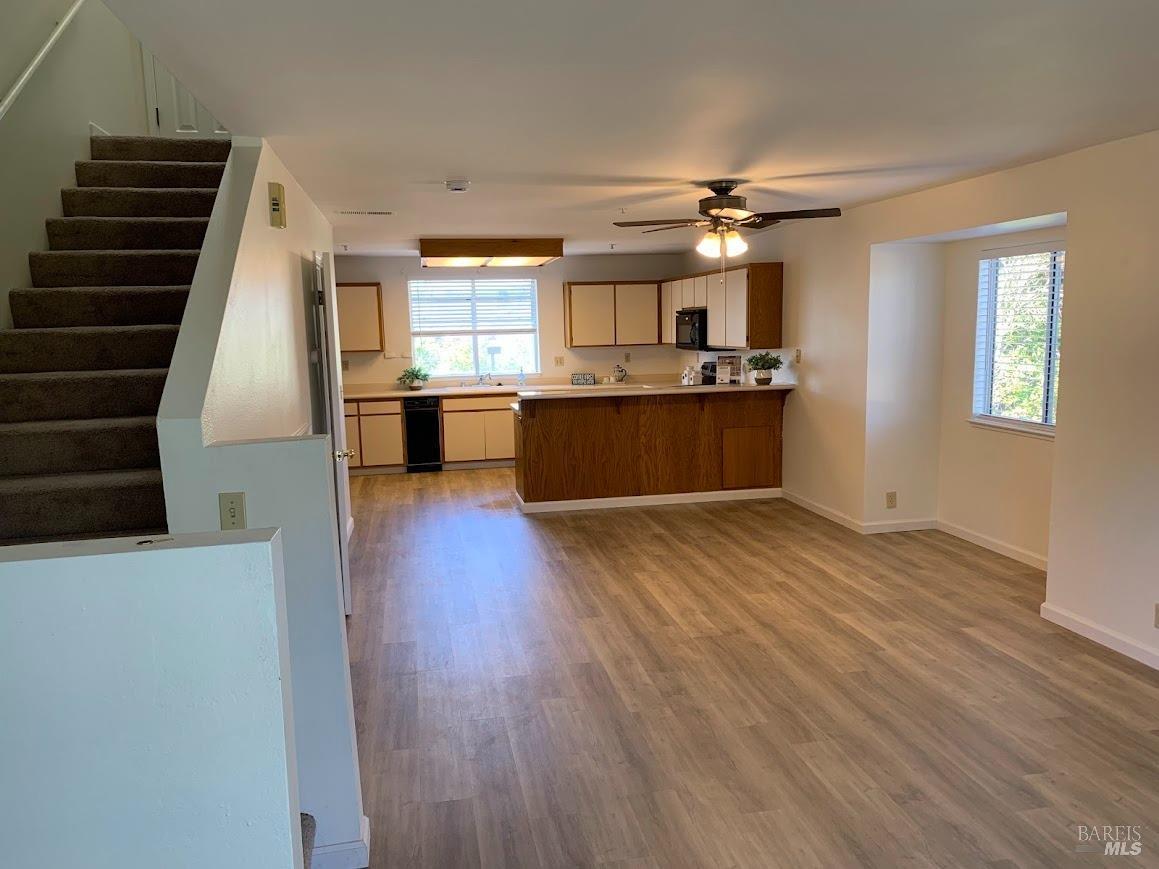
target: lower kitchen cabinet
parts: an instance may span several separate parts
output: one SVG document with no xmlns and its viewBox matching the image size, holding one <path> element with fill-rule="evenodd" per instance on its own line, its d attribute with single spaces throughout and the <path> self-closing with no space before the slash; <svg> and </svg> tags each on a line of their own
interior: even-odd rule
<svg viewBox="0 0 1159 869">
<path fill-rule="evenodd" d="M 404 461 L 402 418 L 400 414 L 364 415 L 359 418 L 361 433 L 361 466 L 401 465 Z"/>
<path fill-rule="evenodd" d="M 362 452 L 359 425 L 359 418 L 356 416 L 345 416 L 346 447 L 354 453 L 349 459 L 348 463 L 350 467 L 360 467 L 362 464 Z"/>
<path fill-rule="evenodd" d="M 477 414 L 484 418 L 485 452 L 485 458 L 489 460 L 496 459 L 511 459 L 515 457 L 515 445 L 513 421 L 513 412 L 509 409 L 488 411 Z"/>
<path fill-rule="evenodd" d="M 445 462 L 470 461 L 478 461 L 486 458 L 486 412 L 478 411 L 443 413 L 443 449 Z"/>
</svg>

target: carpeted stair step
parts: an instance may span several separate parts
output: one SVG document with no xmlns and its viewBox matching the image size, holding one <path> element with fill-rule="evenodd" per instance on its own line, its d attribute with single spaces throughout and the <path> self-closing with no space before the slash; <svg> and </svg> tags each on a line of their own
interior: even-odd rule
<svg viewBox="0 0 1159 869">
<path fill-rule="evenodd" d="M 226 163 L 132 160 L 90 160 L 76 162 L 75 167 L 77 186 L 81 188 L 98 187 L 166 188 L 198 188 L 219 187 Z"/>
<path fill-rule="evenodd" d="M 208 223 L 208 218 L 196 217 L 66 217 L 49 219 L 46 223 L 50 250 L 58 251 L 75 250 L 136 250 L 159 249 L 180 250 L 201 248 Z"/>
<path fill-rule="evenodd" d="M 51 420 L 0 424 L 0 476 L 61 474 L 96 471 L 155 468 L 160 467 L 155 416 L 127 418 L 72 420 Z"/>
<path fill-rule="evenodd" d="M 28 255 L 33 287 L 130 286 L 191 285 L 200 250 L 103 250 L 98 251 L 59 251 L 33 252 Z"/>
<path fill-rule="evenodd" d="M 18 328 L 47 328 L 81 326 L 180 324 L 189 292 L 189 286 L 169 287 L 101 287 L 23 288 L 10 291 L 9 298 L 14 326 Z"/>
<path fill-rule="evenodd" d="M 62 206 L 64 216 L 123 216 L 134 217 L 169 216 L 210 217 L 217 192 L 216 188 L 144 188 L 88 187 L 84 188 L 70 188 L 62 190 Z"/>
<path fill-rule="evenodd" d="M 13 329 L 0 331 L 0 373 L 12 373 L 157 368 L 168 367 L 179 330 L 178 325 L 145 325 L 141 326 L 74 327 L 43 329 Z"/>
<path fill-rule="evenodd" d="M 92 160 L 143 161 L 221 162 L 227 159 L 232 145 L 228 139 L 190 139 L 145 137 L 93 136 L 90 145 L 90 152 Z"/>
<path fill-rule="evenodd" d="M 164 496 L 160 469 L 137 470 L 13 477 L 0 479 L 0 539 L 11 542 L 26 538 L 58 537 L 66 535 L 166 527 Z"/>
<path fill-rule="evenodd" d="M 13 374 L 0 374 L 0 424 L 35 420 L 78 419 L 155 415 L 160 404 L 168 368 L 152 368 L 105 371 L 61 371 Z"/>
</svg>

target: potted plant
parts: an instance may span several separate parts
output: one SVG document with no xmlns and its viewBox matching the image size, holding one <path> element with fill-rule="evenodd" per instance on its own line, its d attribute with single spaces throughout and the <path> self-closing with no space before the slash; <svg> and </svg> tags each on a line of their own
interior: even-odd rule
<svg viewBox="0 0 1159 869">
<path fill-rule="evenodd" d="M 749 356 L 746 361 L 749 369 L 753 374 L 755 385 L 768 385 L 772 382 L 773 372 L 780 369 L 783 363 L 780 356 L 766 351 Z"/>
<path fill-rule="evenodd" d="M 397 377 L 397 382 L 404 385 L 413 390 L 418 390 L 422 388 L 424 383 L 430 379 L 430 376 L 426 370 L 418 366 L 411 366 L 404 369 L 402 373 Z"/>
</svg>

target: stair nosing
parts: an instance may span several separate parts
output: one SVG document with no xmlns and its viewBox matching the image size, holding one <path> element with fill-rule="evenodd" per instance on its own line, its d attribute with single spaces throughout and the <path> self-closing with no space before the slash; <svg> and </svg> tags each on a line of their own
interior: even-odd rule
<svg viewBox="0 0 1159 869">
<path fill-rule="evenodd" d="M 120 249 L 114 248 L 51 250 L 30 252 L 30 257 L 56 257 L 113 255 L 120 256 L 166 256 L 179 255 L 185 257 L 199 255 L 201 251 L 201 247 L 196 248 Z"/>
<path fill-rule="evenodd" d="M 73 161 L 77 165 L 85 165 L 94 164 L 103 166 L 120 164 L 124 165 L 167 167 L 206 166 L 216 166 L 225 167 L 228 161 L 214 160 L 200 161 L 178 160 L 136 160 L 114 159 L 91 159 Z"/>
<path fill-rule="evenodd" d="M 211 220 L 209 216 L 173 216 L 167 215 L 149 216 L 127 215 L 123 216 L 113 215 L 68 215 L 46 219 L 48 223 L 61 223 L 85 221 L 133 223 L 207 223 Z M 79 189 L 94 189 L 92 188 L 75 188 Z"/>
<path fill-rule="evenodd" d="M 155 427 L 157 420 L 156 416 L 139 416 L 130 416 L 70 418 L 60 418 L 29 420 L 14 422 L 0 422 L 0 433 L 19 431 L 35 431 L 39 429 L 50 431 L 55 426 L 67 424 L 74 428 L 122 428 L 143 427 L 151 425 Z"/>
<path fill-rule="evenodd" d="M 79 191 L 86 192 L 136 192 L 163 193 L 184 192 L 215 192 L 219 190 L 219 186 L 211 187 L 142 187 L 120 186 L 99 186 L 75 187 L 61 188 L 65 192 Z"/>
<path fill-rule="evenodd" d="M 107 291 L 118 292 L 126 291 L 133 292 L 189 292 L 191 288 L 190 284 L 172 285 L 158 285 L 128 285 L 124 286 L 112 285 L 107 285 L 56 287 L 25 287 L 13 288 L 9 293 L 45 293 L 72 292 L 103 292 Z"/>
<path fill-rule="evenodd" d="M 100 471 L 66 472 L 54 474 L 35 474 L 0 477 L 0 493 L 9 488 L 8 483 L 19 481 L 23 486 L 12 486 L 11 488 L 25 488 L 30 481 L 45 481 L 44 489 L 55 488 L 50 481 L 58 480 L 65 484 L 58 488 L 93 488 L 110 489 L 122 486 L 162 484 L 161 467 L 150 467 L 134 469 L 119 469 Z M 114 481 L 115 477 L 130 478 Z"/>
</svg>

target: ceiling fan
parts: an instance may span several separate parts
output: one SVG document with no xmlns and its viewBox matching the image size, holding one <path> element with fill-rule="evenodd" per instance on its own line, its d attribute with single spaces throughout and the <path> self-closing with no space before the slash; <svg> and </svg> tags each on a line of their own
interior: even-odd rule
<svg viewBox="0 0 1159 869">
<path fill-rule="evenodd" d="M 705 256 L 720 257 L 722 252 L 727 256 L 735 256 L 747 250 L 747 246 L 737 229 L 763 230 L 785 220 L 836 217 L 842 216 L 839 208 L 808 209 L 757 213 L 748 209 L 746 197 L 733 194 L 734 190 L 743 182 L 739 179 L 720 179 L 707 182 L 705 186 L 714 194 L 699 200 L 699 218 L 665 220 L 617 221 L 613 225 L 620 227 L 656 227 L 643 232 L 654 232 L 687 227 L 711 227 L 696 248 Z"/>
</svg>

